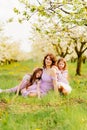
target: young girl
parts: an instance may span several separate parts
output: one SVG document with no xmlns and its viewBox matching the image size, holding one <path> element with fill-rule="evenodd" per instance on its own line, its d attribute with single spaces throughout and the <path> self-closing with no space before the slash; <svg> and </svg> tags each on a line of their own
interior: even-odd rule
<svg viewBox="0 0 87 130">
<path fill-rule="evenodd" d="M 40 86 L 41 78 L 43 71 L 43 69 L 42 68 L 39 68 L 35 69 L 32 75 L 31 75 L 29 83 L 26 87 L 27 88 L 22 89 L 21 92 L 22 96 L 28 96 L 26 95 L 33 97 L 35 96 L 39 96 L 37 97 L 40 98 Z M 28 93 L 29 94 L 27 94 L 27 93 Z"/>
<path fill-rule="evenodd" d="M 18 86 L 14 87 L 15 88 L 5 89 L 5 90 L 0 89 L 0 93 L 2 93 L 2 92 L 6 92 L 6 93 L 16 93 L 17 92 L 17 96 L 19 94 L 19 92 L 21 93 L 23 91 L 29 88 L 29 86 L 30 86 L 32 85 L 35 84 L 35 83 L 38 84 L 40 79 L 41 79 L 42 71 L 44 70 L 42 68 L 38 68 L 34 70 L 34 72 L 32 73 L 32 75 L 28 74 L 24 76 L 23 80 L 21 82 Z M 37 87 L 38 90 L 39 91 L 39 88 Z M 38 94 L 40 93 L 38 92 Z M 39 86 L 37 85 L 37 86 Z"/>
<path fill-rule="evenodd" d="M 66 95 L 70 93 L 72 89 L 70 85 L 69 86 L 68 77 L 68 70 L 66 68 L 66 62 L 64 58 L 60 58 L 57 62 L 58 72 L 57 70 L 57 74 L 58 78 L 57 76 L 58 80 L 58 88 L 59 92 L 63 93 L 62 94 Z"/>
</svg>

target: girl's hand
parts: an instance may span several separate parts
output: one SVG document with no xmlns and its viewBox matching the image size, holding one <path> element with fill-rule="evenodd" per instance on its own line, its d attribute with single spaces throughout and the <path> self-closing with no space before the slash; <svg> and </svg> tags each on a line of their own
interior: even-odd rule
<svg viewBox="0 0 87 130">
<path fill-rule="evenodd" d="M 21 94 L 25 92 L 26 92 L 26 88 L 25 88 L 21 90 Z"/>
</svg>

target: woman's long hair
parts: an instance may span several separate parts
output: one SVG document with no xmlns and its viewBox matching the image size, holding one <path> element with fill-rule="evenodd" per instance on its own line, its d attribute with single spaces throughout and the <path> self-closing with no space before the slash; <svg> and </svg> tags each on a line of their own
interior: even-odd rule
<svg viewBox="0 0 87 130">
<path fill-rule="evenodd" d="M 49 56 L 52 62 L 51 68 L 53 65 L 56 65 L 56 58 L 52 53 L 48 53 L 44 58 L 43 63 L 43 68 L 47 68 L 46 67 L 45 61 L 48 56 Z"/>
<path fill-rule="evenodd" d="M 32 74 L 29 81 L 28 85 L 25 87 L 27 88 L 33 84 L 36 80 L 36 79 L 40 80 L 41 79 L 41 75 L 39 78 L 36 78 L 36 74 L 40 71 L 44 71 L 43 70 L 42 68 L 36 68 Z"/>
</svg>

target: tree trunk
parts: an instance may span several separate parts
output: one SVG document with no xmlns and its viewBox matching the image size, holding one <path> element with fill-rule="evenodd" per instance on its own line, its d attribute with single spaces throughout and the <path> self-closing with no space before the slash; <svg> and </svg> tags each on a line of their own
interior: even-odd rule
<svg viewBox="0 0 87 130">
<path fill-rule="evenodd" d="M 77 60 L 77 66 L 76 71 L 76 75 L 81 75 L 81 68 L 82 60 L 82 56 L 79 56 Z"/>
</svg>

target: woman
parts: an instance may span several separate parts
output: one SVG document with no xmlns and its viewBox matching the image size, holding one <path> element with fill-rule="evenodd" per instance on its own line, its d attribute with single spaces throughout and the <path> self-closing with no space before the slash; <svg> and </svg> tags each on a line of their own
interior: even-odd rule
<svg viewBox="0 0 87 130">
<path fill-rule="evenodd" d="M 55 69 L 52 67 L 55 66 L 56 62 L 55 56 L 52 54 L 48 54 L 44 57 L 43 64 L 43 74 L 42 72 L 41 82 L 39 83 L 40 95 L 41 96 L 46 95 L 49 91 L 53 89 L 55 92 L 58 92 L 57 83 L 57 75 Z M 28 89 L 24 92 L 22 92 L 22 95 L 25 96 L 37 96 L 37 91 L 35 86 L 32 85 L 28 88 L 30 89 Z"/>
<path fill-rule="evenodd" d="M 44 95 L 48 93 L 50 89 L 51 91 L 52 89 L 56 92 L 58 92 L 57 85 L 57 78 L 56 69 L 53 69 L 57 66 L 55 66 L 56 62 L 55 56 L 52 54 L 51 53 L 47 54 L 44 58 L 43 63 L 43 72 L 41 82 L 40 88 L 41 90 L 41 95 Z"/>
</svg>

